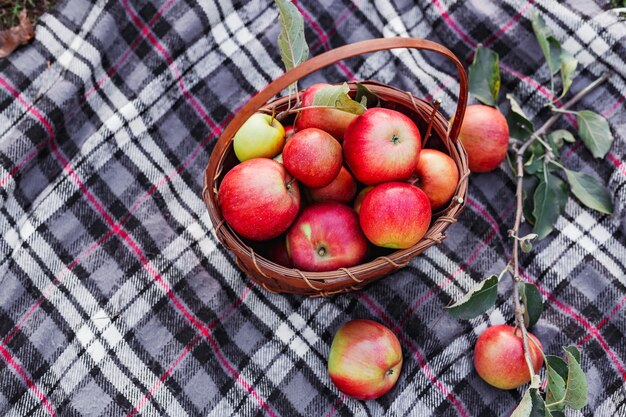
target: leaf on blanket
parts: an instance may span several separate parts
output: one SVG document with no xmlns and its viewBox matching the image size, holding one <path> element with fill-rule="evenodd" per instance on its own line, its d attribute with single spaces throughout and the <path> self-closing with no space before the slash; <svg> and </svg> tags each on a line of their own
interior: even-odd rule
<svg viewBox="0 0 626 417">
<path fill-rule="evenodd" d="M 486 105 L 492 106 L 496 106 L 501 82 L 499 64 L 499 57 L 497 53 L 489 49 L 479 45 L 477 49 L 472 63 L 469 69 L 469 87 L 470 93 L 474 95 L 479 101 Z"/>
<path fill-rule="evenodd" d="M 499 280 L 498 275 L 493 275 L 478 284 L 456 303 L 445 308 L 453 317 L 463 319 L 470 319 L 482 314 L 491 308 L 495 304 L 497 297 L 497 287 Z"/>
<path fill-rule="evenodd" d="M 22 10 L 19 15 L 19 23 L 18 25 L 3 31 L 0 31 L 0 59 L 8 56 L 19 46 L 28 42 L 34 38 L 34 27 L 30 19 L 28 18 L 26 10 Z"/>
</svg>

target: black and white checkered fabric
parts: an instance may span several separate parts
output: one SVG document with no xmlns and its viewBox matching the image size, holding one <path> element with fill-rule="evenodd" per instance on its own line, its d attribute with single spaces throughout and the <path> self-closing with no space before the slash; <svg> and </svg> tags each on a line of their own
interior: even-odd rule
<svg viewBox="0 0 626 417">
<path fill-rule="evenodd" d="M 505 163 L 496 172 L 472 176 L 467 208 L 442 245 L 433 247 L 401 271 L 357 293 L 320 299 L 272 294 L 254 285 L 237 269 L 230 254 L 218 244 L 201 197 L 202 175 L 216 138 L 238 108 L 283 71 L 275 41 L 279 31 L 276 8 L 270 0 L 134 1 L 64 0 L 38 23 L 35 41 L 0 62 L 0 415 L 8 416 L 263 416 L 507 416 L 520 400 L 520 390 L 500 391 L 486 385 L 473 370 L 473 344 L 488 325 L 511 321 L 510 283 L 502 282 L 496 309 L 471 321 L 456 321 L 441 309 L 488 275 L 502 270 L 511 251 L 507 231 L 513 222 L 515 183 Z M 532 0 L 413 1 L 311 0 L 296 2 L 304 16 L 311 55 L 358 40 L 378 37 L 413 36 L 441 42 L 467 64 L 479 42 L 500 53 L 503 92 L 511 92 L 537 124 L 548 116 L 542 107 L 553 98 L 545 87 L 549 73 L 531 30 L 530 17 L 535 9 L 580 63 L 574 93 L 609 69 L 614 75 L 580 104 L 607 117 L 616 140 L 606 159 L 596 161 L 582 145 L 567 146 L 562 153 L 566 166 L 595 175 L 609 186 L 617 210 L 613 216 L 599 215 L 570 198 L 553 234 L 523 258 L 524 276 L 539 287 L 546 300 L 546 311 L 533 330 L 549 353 L 560 355 L 562 345 L 579 345 L 590 386 L 590 405 L 571 416 L 626 416 L 626 185 L 626 26 L 607 2 Z M 396 388 L 377 401 L 360 402 L 343 396 L 330 382 L 325 368 L 329 345 L 338 326 L 352 318 L 372 318 L 392 328 L 400 338 L 406 359 Z M 441 97 L 446 116 L 454 109 L 459 84 L 451 67 L 429 54 L 398 50 L 343 61 L 304 80 L 303 85 L 323 80 L 373 79 L 413 91 L 421 97 Z M 559 126 L 575 131 L 575 119 L 564 117 Z"/>
</svg>

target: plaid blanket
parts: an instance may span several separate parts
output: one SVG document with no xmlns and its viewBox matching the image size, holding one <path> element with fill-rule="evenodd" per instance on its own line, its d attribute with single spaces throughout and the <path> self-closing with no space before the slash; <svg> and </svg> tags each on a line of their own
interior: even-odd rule
<svg viewBox="0 0 626 417">
<path fill-rule="evenodd" d="M 472 321 L 456 321 L 441 309 L 489 274 L 502 270 L 511 252 L 506 230 L 514 223 L 514 179 L 505 164 L 495 172 L 472 176 L 467 208 L 442 244 L 428 250 L 406 268 L 360 292 L 321 299 L 271 294 L 251 283 L 217 241 L 201 197 L 202 175 L 215 140 L 237 109 L 283 71 L 277 47 L 277 10 L 270 0 L 235 1 L 65 0 L 37 23 L 36 40 L 0 63 L 0 414 L 7 416 L 133 416 L 260 416 L 508 416 L 520 399 L 520 390 L 502 391 L 491 388 L 474 373 L 472 358 L 476 338 L 488 325 L 512 321 L 508 279 L 502 283 L 496 308 Z M 402 36 L 423 37 L 443 43 L 468 64 L 479 42 L 500 53 L 504 91 L 513 93 L 537 124 L 547 116 L 541 108 L 554 97 L 543 86 L 550 77 L 528 20 L 534 10 L 540 11 L 555 34 L 580 62 L 575 92 L 607 70 L 613 70 L 612 78 L 580 104 L 608 117 L 616 142 L 604 160 L 595 160 L 583 146 L 568 146 L 562 155 L 568 167 L 598 176 L 610 188 L 617 211 L 613 216 L 599 215 L 570 198 L 553 234 L 522 259 L 525 279 L 538 285 L 546 301 L 545 313 L 533 330 L 549 353 L 560 355 L 562 345 L 579 345 L 590 387 L 590 403 L 584 410 L 569 415 L 626 416 L 626 319 L 626 111 L 626 27 L 607 2 L 534 0 L 297 1 L 304 18 L 312 55 L 365 38 Z M 378 400 L 363 402 L 344 397 L 329 381 L 325 362 L 334 331 L 350 318 L 372 318 L 395 330 L 401 341 L 405 357 L 401 377 L 392 391 Z M 452 68 L 432 55 L 398 50 L 347 60 L 303 80 L 303 86 L 321 80 L 374 79 L 410 90 L 420 97 L 441 97 L 446 116 L 454 109 L 459 84 Z M 560 127 L 575 128 L 575 119 L 563 117 Z"/>
</svg>

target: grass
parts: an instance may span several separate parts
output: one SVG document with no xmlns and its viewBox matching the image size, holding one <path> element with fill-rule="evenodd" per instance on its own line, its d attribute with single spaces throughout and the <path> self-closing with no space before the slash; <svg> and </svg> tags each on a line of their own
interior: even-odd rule
<svg viewBox="0 0 626 417">
<path fill-rule="evenodd" d="M 0 0 L 0 30 L 7 29 L 18 24 L 19 20 L 19 13 L 24 9 L 28 10 L 28 15 L 35 23 L 40 16 L 56 4 L 57 0 Z"/>
</svg>

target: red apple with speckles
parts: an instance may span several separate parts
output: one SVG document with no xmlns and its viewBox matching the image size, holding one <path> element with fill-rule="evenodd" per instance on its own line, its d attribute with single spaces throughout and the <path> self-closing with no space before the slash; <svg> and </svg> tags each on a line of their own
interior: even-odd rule
<svg viewBox="0 0 626 417">
<path fill-rule="evenodd" d="M 360 319 L 347 322 L 338 330 L 333 339 L 328 358 L 328 371 L 332 381 L 340 391 L 351 397 L 361 400 L 369 400 L 378 398 L 388 392 L 397 382 L 401 370 L 403 358 L 401 346 L 395 334 L 386 327 L 374 321 Z"/>
<path fill-rule="evenodd" d="M 318 128 L 327 132 L 339 141 L 343 140 L 344 134 L 347 127 L 356 116 L 355 114 L 336 109 L 314 108 L 306 110 L 302 110 L 296 119 L 294 126 L 295 130 L 298 131 L 308 128 Z M 302 107 L 312 106 L 316 92 L 330 84 L 319 83 L 311 86 L 302 93 Z"/>
<path fill-rule="evenodd" d="M 382 108 L 370 108 L 360 115 L 349 125 L 344 136 L 343 149 L 346 162 L 356 179 L 367 185 L 373 185 L 391 181 L 403 181 L 408 180 L 415 170 L 415 164 L 418 159 L 421 148 L 421 136 L 414 122 L 405 115 L 394 110 Z"/>
<path fill-rule="evenodd" d="M 467 151 L 469 168 L 471 172 L 478 173 L 491 171 L 497 168 L 506 156 L 509 140 L 509 129 L 505 118 L 499 110 L 489 106 L 477 104 L 468 106 L 465 113 L 459 134 L 459 138 Z"/>
<path fill-rule="evenodd" d="M 399 182 L 389 182 L 374 187 L 365 197 L 361 206 L 359 215 L 361 228 L 369 241 L 378 246 L 395 249 L 404 249 L 415 245 L 424 235 L 429 227 L 431 219 L 431 208 L 427 195 L 419 188 L 411 184 Z"/>
<path fill-rule="evenodd" d="M 237 233 L 244 237 L 254 240 L 267 240 L 278 236 L 286 231 L 296 218 L 300 207 L 300 195 L 298 185 L 281 164 L 273 160 L 265 158 L 254 158 L 241 163 L 235 166 L 224 176 L 218 191 L 218 204 L 225 220 Z"/>
<path fill-rule="evenodd" d="M 515 327 L 508 325 L 496 325 L 490 327 L 479 336 L 474 350 L 474 362 L 475 368 L 480 377 L 494 387 L 507 390 L 516 388 L 530 381 L 531 377 L 524 356 L 522 336 L 520 331 L 515 332 Z M 532 365 L 536 374 L 541 368 L 543 363 L 542 346 L 538 339 L 529 332 L 528 337 L 533 340 L 528 342 Z M 540 350 L 535 344 L 542 348 Z"/>
<path fill-rule="evenodd" d="M 340 171 L 336 178 L 331 183 L 324 187 L 318 188 L 308 188 L 307 192 L 311 200 L 315 202 L 333 201 L 345 204 L 349 204 L 354 198 L 356 193 L 357 187 L 356 181 L 350 173 L 345 167 L 341 167 Z"/>
<path fill-rule="evenodd" d="M 432 149 L 423 149 L 420 153 L 415 172 L 418 178 L 416 185 L 425 192 L 429 199 L 432 210 L 439 209 L 449 202 L 455 191 L 459 180 L 458 169 L 453 159 L 445 153 Z"/>
<path fill-rule="evenodd" d="M 334 180 L 341 170 L 343 161 L 341 144 L 329 134 L 317 128 L 309 128 L 297 132 L 289 139 L 284 148 L 282 154 L 283 163 L 288 172 L 295 177 L 306 186 L 317 188 L 326 186 Z"/>
<path fill-rule="evenodd" d="M 287 233 L 286 238 L 288 252 L 294 267 L 306 271 L 329 271 L 341 268 L 346 268 L 360 264 L 367 256 L 368 243 L 359 226 L 358 217 L 351 207 L 335 202 L 313 203 L 304 209 Z"/>
</svg>

